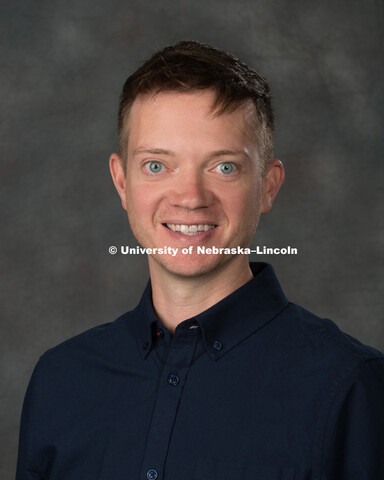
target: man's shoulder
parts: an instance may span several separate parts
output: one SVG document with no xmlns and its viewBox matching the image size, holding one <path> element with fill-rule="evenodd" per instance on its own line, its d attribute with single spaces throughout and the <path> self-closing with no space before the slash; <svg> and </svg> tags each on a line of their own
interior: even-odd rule
<svg viewBox="0 0 384 480">
<path fill-rule="evenodd" d="M 363 343 L 349 334 L 345 333 L 335 322 L 327 318 L 322 318 L 302 307 L 291 302 L 288 307 L 282 314 L 282 320 L 280 323 L 278 336 L 282 338 L 286 341 L 301 347 L 309 356 L 318 357 L 324 363 L 336 363 L 344 362 L 351 365 L 357 365 L 368 360 L 377 359 L 384 359 L 384 354 L 378 350 L 370 346 Z"/>
<path fill-rule="evenodd" d="M 135 310 L 130 310 L 117 318 L 116 320 L 93 327 L 72 337 L 49 349 L 40 356 L 39 365 L 67 365 L 80 362 L 84 363 L 88 360 L 92 361 L 97 358 L 119 358 L 127 352 L 134 342 L 134 338 L 133 331 L 135 327 Z"/>
<path fill-rule="evenodd" d="M 36 434 L 40 438 L 46 434 L 50 436 L 55 428 L 62 428 L 64 422 L 76 415 L 84 416 L 92 404 L 92 399 L 108 397 L 109 392 L 115 392 L 119 387 L 122 378 L 126 378 L 133 372 L 137 371 L 140 358 L 140 346 L 134 333 L 137 316 L 134 310 L 122 315 L 112 322 L 103 324 L 87 330 L 71 338 L 48 350 L 41 356 L 34 369 L 28 388 L 26 399 L 27 408 L 33 410 L 39 430 Z M 55 414 L 60 411 L 60 415 Z"/>
</svg>

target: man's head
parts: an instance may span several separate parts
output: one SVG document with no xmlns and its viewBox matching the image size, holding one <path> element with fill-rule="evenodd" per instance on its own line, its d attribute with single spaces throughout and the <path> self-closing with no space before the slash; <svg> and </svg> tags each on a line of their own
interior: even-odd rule
<svg viewBox="0 0 384 480">
<path fill-rule="evenodd" d="M 268 212 L 284 178 L 284 172 L 281 162 L 272 159 L 272 115 L 267 83 L 262 77 L 228 54 L 194 42 L 182 42 L 158 53 L 126 81 L 121 99 L 119 132 L 120 144 L 119 155 L 112 154 L 110 160 L 111 173 L 134 234 L 140 244 L 147 248 L 171 247 L 179 251 L 175 256 L 158 254 L 148 256 L 152 276 L 155 269 L 186 277 L 194 277 L 221 271 L 232 264 L 239 270 L 249 267 L 246 255 L 220 254 L 197 254 L 197 246 L 224 248 L 249 247 L 261 213 Z M 181 254 L 182 248 L 193 247 L 193 254 Z M 172 58 L 171 67 L 163 58 Z"/>
<path fill-rule="evenodd" d="M 118 129 L 119 137 L 119 154 L 126 170 L 128 144 L 129 140 L 129 116 L 132 105 L 139 96 L 145 94 L 154 94 L 167 91 L 188 92 L 209 90 L 214 92 L 214 100 L 212 106 L 212 112 L 218 116 L 226 112 L 232 112 L 251 99 L 255 107 L 254 132 L 258 147 L 261 170 L 264 174 L 266 164 L 273 158 L 273 115 L 268 83 L 264 77 L 230 54 L 212 47 L 208 45 L 193 41 L 182 41 L 173 46 L 169 46 L 157 52 L 127 79 L 124 85 L 120 100 Z"/>
</svg>

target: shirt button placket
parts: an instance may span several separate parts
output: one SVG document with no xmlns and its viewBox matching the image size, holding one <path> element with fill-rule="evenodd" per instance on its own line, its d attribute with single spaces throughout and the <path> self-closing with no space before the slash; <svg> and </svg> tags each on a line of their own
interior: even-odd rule
<svg viewBox="0 0 384 480">
<path fill-rule="evenodd" d="M 167 359 L 162 369 L 160 381 L 158 389 L 156 393 L 155 403 L 150 424 L 143 458 L 141 478 L 144 480 L 161 480 L 164 475 L 163 470 L 167 455 L 170 439 L 177 413 L 184 382 L 193 359 L 197 338 L 185 342 L 185 337 L 180 339 L 176 333 L 169 347 L 169 351 Z"/>
</svg>

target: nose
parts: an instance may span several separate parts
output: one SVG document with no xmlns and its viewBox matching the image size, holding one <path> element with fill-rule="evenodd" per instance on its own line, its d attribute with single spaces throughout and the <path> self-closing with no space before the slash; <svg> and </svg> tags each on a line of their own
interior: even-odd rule
<svg viewBox="0 0 384 480">
<path fill-rule="evenodd" d="M 169 200 L 172 205 L 191 210 L 209 207 L 212 204 L 214 196 L 202 174 L 195 172 L 187 171 L 176 180 L 170 196 Z"/>
</svg>

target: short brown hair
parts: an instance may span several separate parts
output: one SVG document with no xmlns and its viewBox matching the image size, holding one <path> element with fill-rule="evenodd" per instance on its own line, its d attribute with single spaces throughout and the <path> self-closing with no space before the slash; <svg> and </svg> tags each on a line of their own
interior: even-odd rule
<svg viewBox="0 0 384 480">
<path fill-rule="evenodd" d="M 217 110 L 217 115 L 234 110 L 239 107 L 247 100 L 251 99 L 256 107 L 258 126 L 256 133 L 256 137 L 258 141 L 262 172 L 273 154 L 273 113 L 271 105 L 270 89 L 267 81 L 263 76 L 232 55 L 208 45 L 194 41 L 183 41 L 158 51 L 127 79 L 124 85 L 120 100 L 118 125 L 119 143 L 119 153 L 125 169 L 127 161 L 128 130 L 126 124 L 132 104 L 140 94 L 157 93 L 164 91 L 173 91 L 214 90 L 216 94 L 216 99 L 211 111 Z"/>
</svg>

